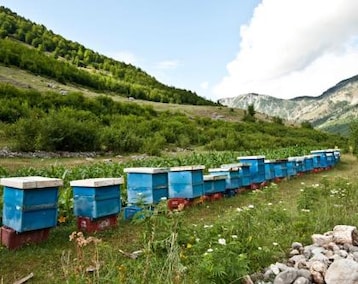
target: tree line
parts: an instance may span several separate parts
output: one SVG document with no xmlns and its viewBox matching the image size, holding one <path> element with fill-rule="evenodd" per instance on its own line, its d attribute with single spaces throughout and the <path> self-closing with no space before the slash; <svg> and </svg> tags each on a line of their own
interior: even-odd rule
<svg viewBox="0 0 358 284">
<path fill-rule="evenodd" d="M 146 153 L 158 156 L 163 149 L 173 150 L 179 147 L 193 149 L 201 147 L 207 150 L 231 150 L 235 151 L 260 149 L 276 147 L 303 146 L 332 147 L 336 145 L 345 145 L 346 141 L 339 136 L 320 132 L 313 129 L 298 127 L 288 127 L 281 124 L 261 121 L 257 122 L 244 121 L 240 122 L 232 122 L 201 117 L 189 117 L 183 114 L 166 111 L 155 111 L 151 106 L 142 106 L 132 102 L 117 102 L 106 96 L 100 96 L 93 98 L 86 98 L 80 93 L 74 92 L 63 95 L 53 92 L 41 92 L 34 90 L 22 90 L 8 84 L 0 84 L 0 115 L 2 139 L 8 141 L 13 149 L 24 151 L 44 150 L 49 151 L 90 151 L 124 153 Z"/>
</svg>

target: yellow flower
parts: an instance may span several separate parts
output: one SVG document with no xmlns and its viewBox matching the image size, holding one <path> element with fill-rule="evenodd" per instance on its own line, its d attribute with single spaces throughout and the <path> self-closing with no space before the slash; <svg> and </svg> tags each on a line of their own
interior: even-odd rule
<svg viewBox="0 0 358 284">
<path fill-rule="evenodd" d="M 192 246 L 192 244 L 188 243 L 187 243 L 186 247 L 189 248 L 193 247 Z"/>
<path fill-rule="evenodd" d="M 58 222 L 61 223 L 65 223 L 67 218 L 65 216 L 61 216 L 58 218 Z"/>
</svg>

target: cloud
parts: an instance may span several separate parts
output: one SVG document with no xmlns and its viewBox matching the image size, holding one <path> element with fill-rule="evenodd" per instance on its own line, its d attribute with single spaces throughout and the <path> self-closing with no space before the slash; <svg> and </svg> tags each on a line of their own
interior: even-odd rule
<svg viewBox="0 0 358 284">
<path fill-rule="evenodd" d="M 358 19 L 358 1 L 354 0 L 289 0 L 264 0 L 255 8 L 253 16 L 248 24 L 240 27 L 241 40 L 238 53 L 235 59 L 227 65 L 227 76 L 223 78 L 219 84 L 214 87 L 214 93 L 218 98 L 235 96 L 245 93 L 254 92 L 284 98 L 290 98 L 303 95 L 317 96 L 340 81 L 354 75 L 358 74 Z"/>
<path fill-rule="evenodd" d="M 118 61 L 124 62 L 128 64 L 137 65 L 139 60 L 138 59 L 132 52 L 126 51 L 118 51 L 116 52 L 110 53 L 109 56 Z"/>
<path fill-rule="evenodd" d="M 209 82 L 205 81 L 200 84 L 201 89 L 206 90 L 207 90 L 209 86 Z"/>
<path fill-rule="evenodd" d="M 156 64 L 155 68 L 162 70 L 167 70 L 176 69 L 179 65 L 180 64 L 178 60 L 164 60 L 166 61 L 162 61 Z"/>
</svg>

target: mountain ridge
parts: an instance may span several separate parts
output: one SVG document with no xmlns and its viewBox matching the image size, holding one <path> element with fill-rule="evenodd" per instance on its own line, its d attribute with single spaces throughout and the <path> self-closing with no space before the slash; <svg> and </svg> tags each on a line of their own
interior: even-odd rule
<svg viewBox="0 0 358 284">
<path fill-rule="evenodd" d="M 319 97 L 303 96 L 297 97 L 290 99 L 286 99 L 276 98 L 272 96 L 253 93 L 243 94 L 235 97 L 219 99 L 219 103 L 229 107 L 236 108 L 246 109 L 248 105 L 253 104 L 256 111 L 264 113 L 272 116 L 276 116 L 295 123 L 307 122 L 311 123 L 313 127 L 328 131 L 334 125 L 337 132 L 337 125 L 339 134 L 346 134 L 349 127 L 349 120 L 354 119 L 358 117 L 358 74 L 339 82 L 335 85 L 325 91 Z"/>
</svg>

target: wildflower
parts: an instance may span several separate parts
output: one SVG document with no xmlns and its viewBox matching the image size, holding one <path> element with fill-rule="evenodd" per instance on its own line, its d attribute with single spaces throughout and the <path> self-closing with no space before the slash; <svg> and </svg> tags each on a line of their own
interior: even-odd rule
<svg viewBox="0 0 358 284">
<path fill-rule="evenodd" d="M 214 249 L 210 248 L 206 251 L 209 253 L 213 252 L 213 250 Z"/>
<path fill-rule="evenodd" d="M 233 239 L 237 239 L 239 237 L 237 235 L 233 235 L 231 236 Z"/>
<path fill-rule="evenodd" d="M 300 189 L 300 192 L 304 192 L 304 189 Z"/>
<path fill-rule="evenodd" d="M 310 210 L 308 209 L 301 209 L 302 212 L 310 212 Z"/>
<path fill-rule="evenodd" d="M 249 209 L 253 209 L 254 207 L 255 206 L 251 204 L 249 205 L 248 206 Z"/>
<path fill-rule="evenodd" d="M 237 209 L 236 207 L 236 211 L 239 212 L 240 212 L 244 209 L 242 209 L 238 207 Z"/>
<path fill-rule="evenodd" d="M 271 243 L 274 245 L 272 246 L 278 246 L 278 243 L 276 242 Z"/>
<path fill-rule="evenodd" d="M 200 238 L 196 238 L 195 241 L 197 243 L 201 242 L 200 241 Z"/>
<path fill-rule="evenodd" d="M 274 205 L 270 202 L 266 205 L 270 206 Z"/>
<path fill-rule="evenodd" d="M 218 243 L 222 245 L 226 245 L 226 240 L 224 238 L 220 238 L 218 241 Z"/>
<path fill-rule="evenodd" d="M 167 197 L 161 197 L 161 201 L 166 201 L 167 199 Z"/>
<path fill-rule="evenodd" d="M 67 218 L 64 216 L 60 216 L 58 219 L 58 223 L 65 223 Z"/>
<path fill-rule="evenodd" d="M 192 244 L 188 243 L 187 243 L 186 248 L 190 249 L 192 246 Z"/>
<path fill-rule="evenodd" d="M 262 250 L 262 247 L 258 247 L 258 250 Z"/>
<path fill-rule="evenodd" d="M 212 228 L 214 226 L 212 225 L 204 225 L 204 228 Z"/>
<path fill-rule="evenodd" d="M 305 185 L 305 183 L 303 182 L 301 182 L 301 185 Z"/>
</svg>

